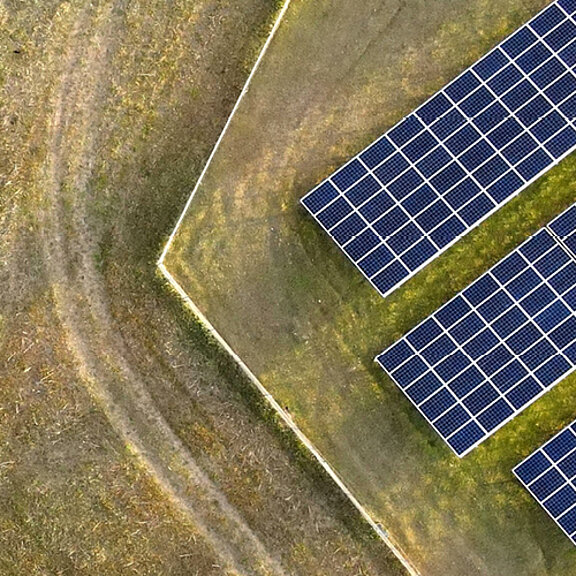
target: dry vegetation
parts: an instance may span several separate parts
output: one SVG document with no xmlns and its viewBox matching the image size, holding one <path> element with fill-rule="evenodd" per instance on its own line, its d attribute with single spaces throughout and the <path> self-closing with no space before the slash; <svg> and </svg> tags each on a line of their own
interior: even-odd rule
<svg viewBox="0 0 576 576">
<path fill-rule="evenodd" d="M 236 117 L 176 239 L 165 265 L 216 328 L 281 403 L 288 406 L 295 420 L 365 504 L 427 576 L 501 575 L 560 576 L 576 573 L 576 551 L 512 477 L 511 468 L 558 429 L 574 418 L 575 375 L 567 379 L 462 461 L 457 459 L 373 362 L 374 357 L 574 200 L 576 159 L 571 156 L 390 297 L 382 300 L 298 204 L 298 200 L 316 183 L 411 110 L 546 4 L 546 0 L 387 0 L 312 2 L 296 0 Z"/>
<path fill-rule="evenodd" d="M 0 0 L 0 491 L 0 574 L 84 574 L 251 575 L 400 574 L 398 567 L 351 506 L 269 414 L 239 372 L 157 278 L 154 265 L 160 245 L 169 232 L 235 100 L 277 8 L 267 0 L 139 1 L 36 1 Z"/>
</svg>

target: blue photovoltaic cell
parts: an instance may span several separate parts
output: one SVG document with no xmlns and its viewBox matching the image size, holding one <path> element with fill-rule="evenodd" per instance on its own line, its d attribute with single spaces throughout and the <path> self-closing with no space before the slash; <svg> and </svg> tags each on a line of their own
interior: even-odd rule
<svg viewBox="0 0 576 576">
<path fill-rule="evenodd" d="M 534 235 L 377 358 L 378 362 L 458 456 L 464 455 L 576 368 L 576 249 L 573 253 L 568 246 L 576 236 L 576 204 Z"/>
<path fill-rule="evenodd" d="M 539 448 L 514 468 L 513 473 L 572 542 L 576 544 L 576 484 L 575 480 L 576 472 L 576 422 L 573 422 Z"/>
<path fill-rule="evenodd" d="M 301 202 L 382 295 L 387 295 L 576 148 L 576 69 L 576 25 L 571 21 L 572 5 L 568 0 L 557 0 L 340 169 L 304 197 Z M 576 238 L 571 245 L 576 250 Z"/>
</svg>

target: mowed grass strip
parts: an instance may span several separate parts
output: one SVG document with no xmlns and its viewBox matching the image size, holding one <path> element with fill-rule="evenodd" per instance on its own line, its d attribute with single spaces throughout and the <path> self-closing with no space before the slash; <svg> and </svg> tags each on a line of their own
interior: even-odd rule
<svg viewBox="0 0 576 576">
<path fill-rule="evenodd" d="M 361 500 L 399 542 L 412 561 L 427 575 L 512 574 L 561 576 L 576 571 L 576 552 L 512 478 L 510 468 L 574 416 L 575 376 L 569 378 L 467 457 L 458 461 L 373 361 L 374 357 L 575 200 L 575 158 L 568 158 L 386 300 L 380 298 L 297 202 L 306 192 L 547 4 L 543 1 L 445 0 L 400 2 L 371 0 L 360 7 L 344 0 L 313 3 L 295 1 L 189 211 L 165 264 L 216 328 L 296 420 Z"/>
</svg>

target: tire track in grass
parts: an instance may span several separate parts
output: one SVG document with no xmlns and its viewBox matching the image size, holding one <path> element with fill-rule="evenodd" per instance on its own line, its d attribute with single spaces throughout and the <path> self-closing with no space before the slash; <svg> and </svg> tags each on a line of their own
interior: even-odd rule
<svg viewBox="0 0 576 576">
<path fill-rule="evenodd" d="M 94 261 L 95 246 L 86 218 L 86 201 L 93 159 L 97 153 L 98 134 L 106 88 L 107 65 L 121 34 L 121 12 L 110 2 L 96 9 L 86 6 L 79 14 L 70 35 L 61 65 L 62 70 L 53 96 L 48 129 L 47 156 L 40 178 L 44 185 L 45 199 L 39 210 L 42 233 L 45 266 L 52 285 L 58 315 L 80 375 L 99 401 L 116 430 L 123 436 L 167 494 L 189 517 L 200 534 L 213 548 L 221 559 L 224 574 L 285 576 L 285 571 L 279 560 L 272 555 L 223 494 L 196 463 L 160 413 L 143 384 L 146 377 L 131 366 L 130 355 L 109 311 L 104 289 Z"/>
</svg>

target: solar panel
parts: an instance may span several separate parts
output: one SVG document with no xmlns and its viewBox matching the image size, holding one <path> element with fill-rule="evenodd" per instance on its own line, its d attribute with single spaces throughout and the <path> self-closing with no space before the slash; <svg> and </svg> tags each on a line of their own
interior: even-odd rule
<svg viewBox="0 0 576 576">
<path fill-rule="evenodd" d="M 378 357 L 377 361 L 459 457 L 466 454 L 576 368 L 576 203 L 515 250 Z"/>
<path fill-rule="evenodd" d="M 513 472 L 521 482 L 567 536 L 571 539 L 572 543 L 576 543 L 576 421 L 565 428 L 514 468 Z"/>
<path fill-rule="evenodd" d="M 573 150 L 576 146 L 576 70 L 576 25 L 573 21 L 576 10 L 575 0 L 557 0 L 393 128 L 302 198 L 301 202 L 377 290 L 386 296 Z"/>
</svg>

